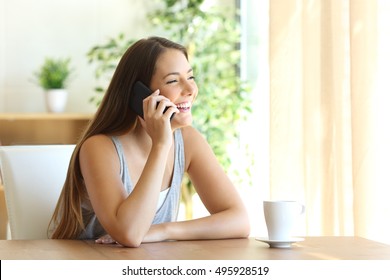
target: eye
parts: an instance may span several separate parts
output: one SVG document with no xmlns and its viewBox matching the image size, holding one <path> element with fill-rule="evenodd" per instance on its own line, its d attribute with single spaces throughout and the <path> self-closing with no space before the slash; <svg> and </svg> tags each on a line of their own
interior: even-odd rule
<svg viewBox="0 0 390 280">
<path fill-rule="evenodd" d="M 191 76 L 187 79 L 192 80 L 196 80 L 195 76 Z"/>
<path fill-rule="evenodd" d="M 170 80 L 165 83 L 167 84 L 171 84 L 177 82 L 177 80 Z"/>
</svg>

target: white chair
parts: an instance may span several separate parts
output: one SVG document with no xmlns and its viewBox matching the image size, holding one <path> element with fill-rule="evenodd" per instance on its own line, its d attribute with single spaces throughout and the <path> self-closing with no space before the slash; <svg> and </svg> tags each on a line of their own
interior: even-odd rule
<svg viewBox="0 0 390 280">
<path fill-rule="evenodd" d="M 9 222 L 11 235 L 11 239 L 47 239 L 47 228 L 64 183 L 71 155 L 74 149 L 75 145 L 33 145 L 31 146 L 0 146 L 0 167 L 2 175 Z"/>
</svg>

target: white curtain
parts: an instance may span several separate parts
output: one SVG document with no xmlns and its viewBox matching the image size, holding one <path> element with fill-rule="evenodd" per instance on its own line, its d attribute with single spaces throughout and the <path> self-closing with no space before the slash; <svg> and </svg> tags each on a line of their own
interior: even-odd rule
<svg viewBox="0 0 390 280">
<path fill-rule="evenodd" d="M 269 126 L 270 174 L 269 192 L 272 199 L 296 199 L 306 203 L 306 235 L 356 235 L 390 243 L 390 76 L 389 41 L 390 35 L 389 4 L 384 0 L 269 0 L 269 52 L 270 122 Z"/>
</svg>

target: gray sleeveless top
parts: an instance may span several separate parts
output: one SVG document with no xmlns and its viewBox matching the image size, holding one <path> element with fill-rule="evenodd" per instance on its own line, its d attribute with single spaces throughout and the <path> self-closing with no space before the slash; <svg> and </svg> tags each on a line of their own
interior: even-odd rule
<svg viewBox="0 0 390 280">
<path fill-rule="evenodd" d="M 159 209 L 157 209 L 153 222 L 153 224 L 176 221 L 180 202 L 180 192 L 181 184 L 184 172 L 185 161 L 184 150 L 184 144 L 181 132 L 179 129 L 174 132 L 175 146 L 174 167 L 172 179 L 168 192 L 164 201 Z M 83 222 L 86 226 L 85 230 L 79 235 L 78 239 L 96 239 L 106 234 L 106 232 L 101 225 L 96 216 L 89 201 L 82 203 Z M 131 180 L 121 143 L 117 137 L 111 137 L 117 151 L 120 163 L 120 174 L 124 187 L 129 195 L 134 190 L 134 185 Z"/>
</svg>

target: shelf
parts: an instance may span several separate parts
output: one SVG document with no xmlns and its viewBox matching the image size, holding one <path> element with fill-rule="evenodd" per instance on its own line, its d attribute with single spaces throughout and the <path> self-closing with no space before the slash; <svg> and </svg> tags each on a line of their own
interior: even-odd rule
<svg viewBox="0 0 390 280">
<path fill-rule="evenodd" d="M 1 145 L 22 145 L 45 144 L 75 144 L 91 119 L 93 115 L 91 114 L 69 113 L 0 113 L 0 139 Z"/>
</svg>

